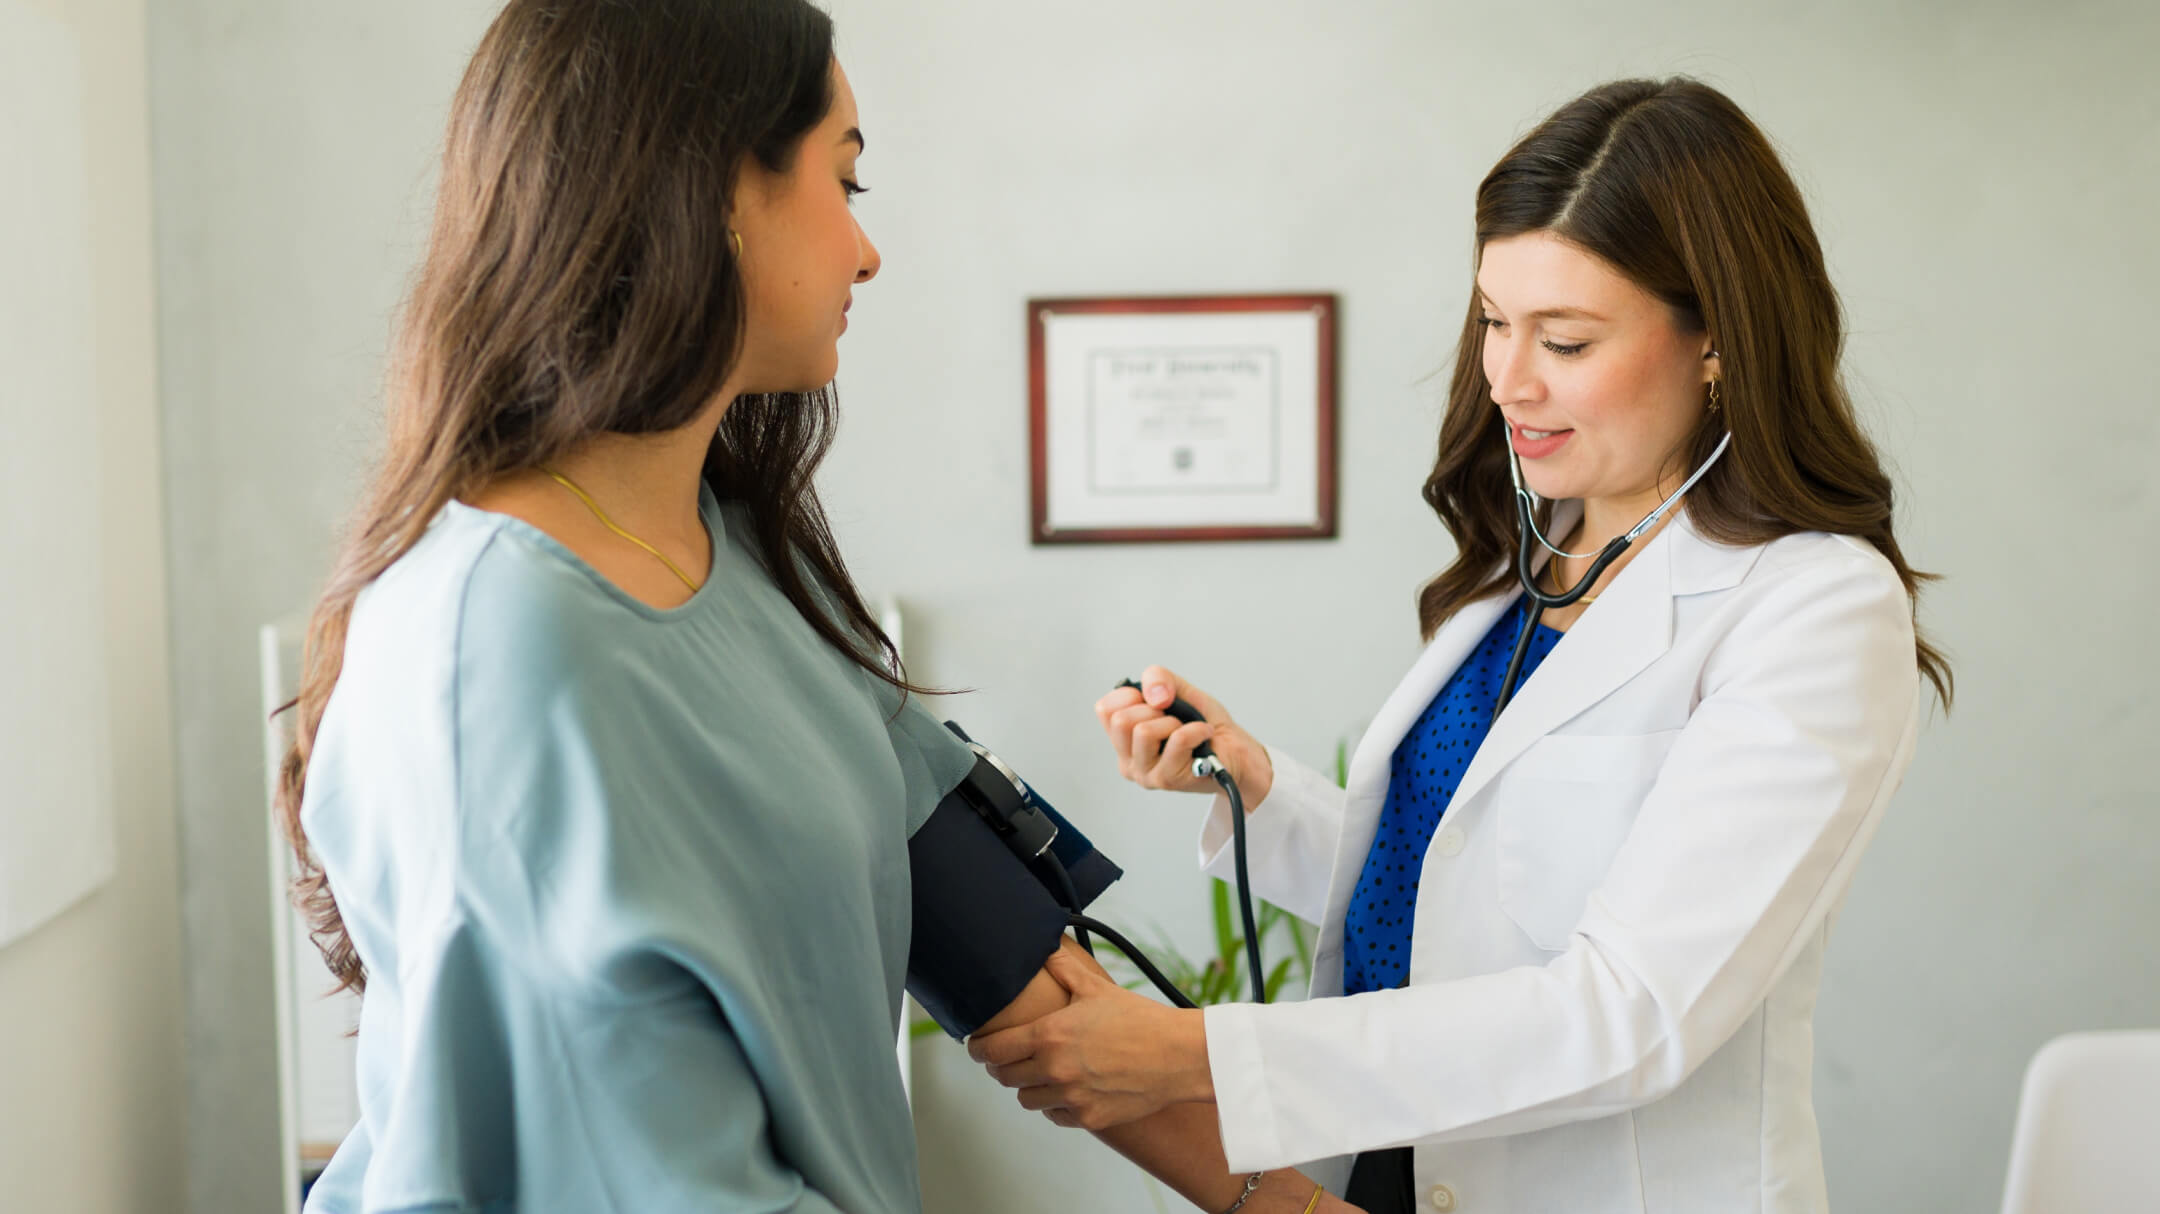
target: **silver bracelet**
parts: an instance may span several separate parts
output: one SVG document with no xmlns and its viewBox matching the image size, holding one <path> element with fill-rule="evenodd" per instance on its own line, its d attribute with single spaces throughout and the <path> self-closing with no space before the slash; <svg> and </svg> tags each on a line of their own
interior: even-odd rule
<svg viewBox="0 0 2160 1214">
<path fill-rule="evenodd" d="M 1242 1192 L 1232 1204 L 1224 1210 L 1222 1214 L 1235 1214 L 1243 1207 L 1259 1186 L 1265 1175 L 1264 1171 L 1251 1174 L 1247 1179 Z"/>
</svg>

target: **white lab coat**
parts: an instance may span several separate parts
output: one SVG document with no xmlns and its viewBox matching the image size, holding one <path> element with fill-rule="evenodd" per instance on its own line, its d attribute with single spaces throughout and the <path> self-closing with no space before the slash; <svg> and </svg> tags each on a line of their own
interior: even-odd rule
<svg viewBox="0 0 2160 1214">
<path fill-rule="evenodd" d="M 1354 1152 L 1412 1144 L 1418 1197 L 1432 1209 L 1515 1214 L 1778 1214 L 1827 1208 L 1811 1089 L 1812 1019 L 1829 925 L 1911 753 L 1921 708 L 1910 602 L 1890 563 L 1863 541 L 1810 533 L 1751 548 L 1713 544 L 1681 517 L 1648 542 L 1526 682 L 1468 767 L 1423 861 L 1407 987 L 1339 999 L 1344 910 L 1374 837 L 1396 745 L 1514 596 L 1473 603 L 1445 624 L 1374 719 L 1348 768 L 1348 790 L 1276 751 L 1273 788 L 1247 821 L 1254 892 L 1321 925 L 1309 1002 L 1207 1009 L 1207 1045 L 1229 1165 L 1241 1171 L 1304 1163 L 1338 1191 Z M 1203 865 L 1226 880 L 1232 868 L 1227 804 L 1219 796 L 1201 836 Z"/>
</svg>

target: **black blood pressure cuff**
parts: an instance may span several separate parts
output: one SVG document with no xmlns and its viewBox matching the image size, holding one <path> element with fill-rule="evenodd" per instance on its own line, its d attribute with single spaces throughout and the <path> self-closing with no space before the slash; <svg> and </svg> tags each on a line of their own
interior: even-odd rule
<svg viewBox="0 0 2160 1214">
<path fill-rule="evenodd" d="M 906 989 L 950 1036 L 962 1040 L 1012 1003 L 1058 947 L 1072 912 L 1088 905 L 1123 874 L 1079 832 L 986 752 L 980 752 L 974 772 L 944 799 L 910 841 L 913 917 Z M 1078 903 L 1069 910 L 1053 865 L 1062 865 Z M 1056 832 L 1045 844 L 1027 834 L 1026 824 Z"/>
</svg>

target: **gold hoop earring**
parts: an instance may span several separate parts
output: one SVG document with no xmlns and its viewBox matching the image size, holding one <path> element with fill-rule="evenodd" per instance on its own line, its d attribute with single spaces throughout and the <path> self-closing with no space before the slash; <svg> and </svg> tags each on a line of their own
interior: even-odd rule
<svg viewBox="0 0 2160 1214">
<path fill-rule="evenodd" d="M 1708 412 L 1715 414 L 1721 409 L 1721 394 L 1718 379 L 1712 379 L 1708 385 Z"/>
<path fill-rule="evenodd" d="M 738 261 L 742 259 L 743 255 L 743 240 L 740 231 L 730 230 L 730 235 L 733 241 L 736 257 Z"/>
</svg>

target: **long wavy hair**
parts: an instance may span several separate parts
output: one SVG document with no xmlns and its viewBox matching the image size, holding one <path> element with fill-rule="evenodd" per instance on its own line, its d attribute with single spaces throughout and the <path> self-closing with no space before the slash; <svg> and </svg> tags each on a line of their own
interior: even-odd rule
<svg viewBox="0 0 2160 1214">
<path fill-rule="evenodd" d="M 401 318 L 388 391 L 388 448 L 356 513 L 308 627 L 293 742 L 278 771 L 277 811 L 300 864 L 293 894 L 340 989 L 364 990 L 366 976 L 299 820 L 311 748 L 343 664 L 346 632 L 358 595 L 415 544 L 442 507 L 511 473 L 547 464 L 599 433 L 652 434 L 685 427 L 711 406 L 739 357 L 747 315 L 743 285 L 728 234 L 732 187 L 746 158 L 783 173 L 833 104 L 831 19 L 804 0 L 511 0 L 480 42 L 452 103 L 430 243 Z M 703 472 L 716 495 L 747 507 L 759 556 L 787 598 L 828 642 L 903 695 L 911 690 L 894 650 L 847 575 L 811 480 L 830 443 L 837 412 L 829 392 L 740 397 L 726 409 Z"/>
<path fill-rule="evenodd" d="M 1597 87 L 1559 109 L 1506 153 L 1478 186 L 1475 211 L 1477 255 L 1493 240 L 1547 231 L 1600 258 L 1667 306 L 1685 332 L 1711 334 L 1720 354 L 1722 411 L 1703 419 L 1683 447 L 1688 467 L 1700 467 L 1729 427 L 1732 447 L 1690 493 L 1683 508 L 1702 533 L 1725 544 L 1750 545 L 1809 530 L 1863 538 L 1889 559 L 1913 600 L 1930 576 L 1910 568 L 1893 532 L 1894 485 L 1857 421 L 1840 369 L 1844 330 L 1841 306 L 1799 191 L 1761 130 L 1725 94 L 1695 80 L 1622 80 Z M 1435 462 L 1422 494 L 1458 544 L 1455 560 L 1418 593 L 1419 624 L 1427 639 L 1464 605 L 1511 587 L 1517 520 L 1499 414 L 1483 369 L 1481 309 L 1473 287 L 1467 305 Z M 1953 697 L 1953 677 L 1945 655 L 1917 633 L 1916 662 L 1946 708 Z"/>
</svg>

